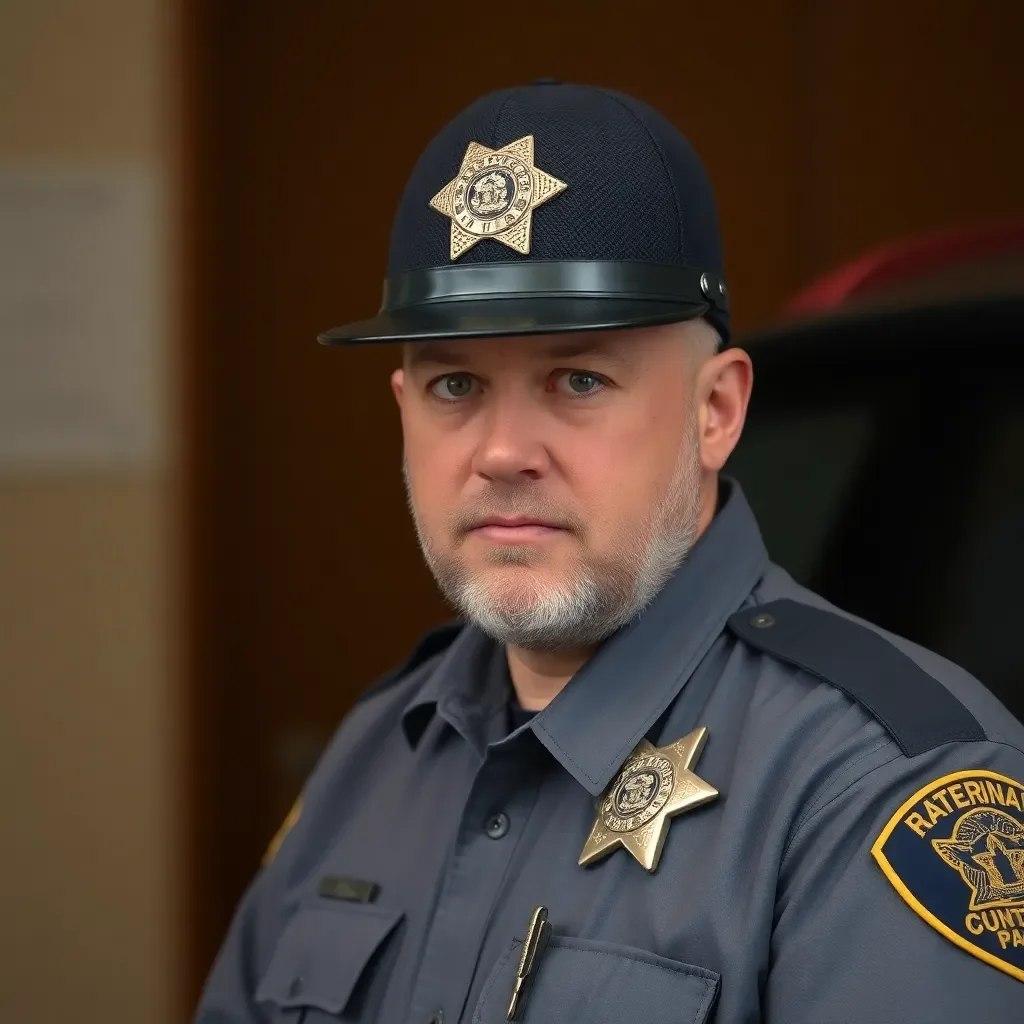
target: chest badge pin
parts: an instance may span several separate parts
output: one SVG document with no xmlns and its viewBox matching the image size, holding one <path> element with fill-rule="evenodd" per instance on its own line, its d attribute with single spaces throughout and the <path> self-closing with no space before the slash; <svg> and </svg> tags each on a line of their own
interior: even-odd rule
<svg viewBox="0 0 1024 1024">
<path fill-rule="evenodd" d="M 639 743 L 599 801 L 597 817 L 577 863 L 584 867 L 596 862 L 622 845 L 647 871 L 652 872 L 657 868 L 671 818 L 710 802 L 718 797 L 718 791 L 690 770 L 699 758 L 709 731 L 702 727 L 669 745 L 659 748 L 644 740 Z"/>
</svg>

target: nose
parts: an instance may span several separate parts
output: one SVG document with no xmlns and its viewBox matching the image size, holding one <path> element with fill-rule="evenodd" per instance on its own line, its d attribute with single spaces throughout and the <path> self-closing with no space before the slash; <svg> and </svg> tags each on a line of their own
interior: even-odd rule
<svg viewBox="0 0 1024 1024">
<path fill-rule="evenodd" d="M 492 482 L 522 483 L 524 479 L 538 479 L 544 475 L 549 465 L 549 455 L 541 436 L 541 412 L 524 395 L 506 394 L 499 396 L 492 394 L 490 402 L 480 415 L 480 437 L 474 455 L 472 466 L 474 472 Z"/>
</svg>

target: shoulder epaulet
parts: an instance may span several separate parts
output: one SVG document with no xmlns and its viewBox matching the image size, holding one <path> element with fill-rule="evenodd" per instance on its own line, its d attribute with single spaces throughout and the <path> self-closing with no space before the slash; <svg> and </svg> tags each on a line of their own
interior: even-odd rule
<svg viewBox="0 0 1024 1024">
<path fill-rule="evenodd" d="M 360 703 L 392 685 L 432 657 L 449 647 L 465 624 L 460 622 L 452 622 L 433 628 L 418 639 L 412 652 L 403 664 L 387 673 L 381 678 L 372 684 L 357 698 L 356 703 Z"/>
<path fill-rule="evenodd" d="M 743 610 L 729 618 L 731 632 L 751 646 L 805 670 L 837 688 L 866 709 L 884 727 L 906 756 L 912 757 L 950 741 L 977 741 L 987 739 L 984 730 L 968 709 L 938 681 L 880 634 L 839 614 L 786 599 Z"/>
</svg>

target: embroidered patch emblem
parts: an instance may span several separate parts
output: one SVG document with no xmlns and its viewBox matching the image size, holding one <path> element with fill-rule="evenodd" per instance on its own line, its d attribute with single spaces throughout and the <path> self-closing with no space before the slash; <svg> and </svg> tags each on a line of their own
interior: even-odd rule
<svg viewBox="0 0 1024 1024">
<path fill-rule="evenodd" d="M 872 854 L 899 894 L 922 918 L 957 945 L 995 967 L 1024 982 L 1024 785 L 1010 778 L 987 770 L 959 772 L 941 777 L 917 792 L 896 811 L 872 847 Z"/>
</svg>

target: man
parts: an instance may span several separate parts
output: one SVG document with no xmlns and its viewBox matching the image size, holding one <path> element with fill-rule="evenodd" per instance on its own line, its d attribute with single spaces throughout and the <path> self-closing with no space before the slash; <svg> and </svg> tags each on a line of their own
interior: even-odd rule
<svg viewBox="0 0 1024 1024">
<path fill-rule="evenodd" d="M 739 485 L 719 475 L 740 435 L 753 381 L 748 355 L 729 345 L 729 318 L 713 195 L 697 157 L 676 130 L 642 103 L 602 90 L 545 82 L 484 97 L 436 136 L 414 170 L 395 219 L 383 309 L 376 318 L 327 333 L 326 343 L 404 342 L 392 386 L 402 417 L 409 502 L 423 553 L 442 590 L 467 622 L 428 635 L 405 665 L 368 693 L 342 725 L 243 903 L 210 978 L 197 1017 L 203 1023 L 337 1020 L 425 1024 L 466 1021 L 823 1022 L 1014 1020 L 1024 989 L 1024 730 L 974 679 L 938 657 L 831 609 L 770 563 Z"/>
</svg>

